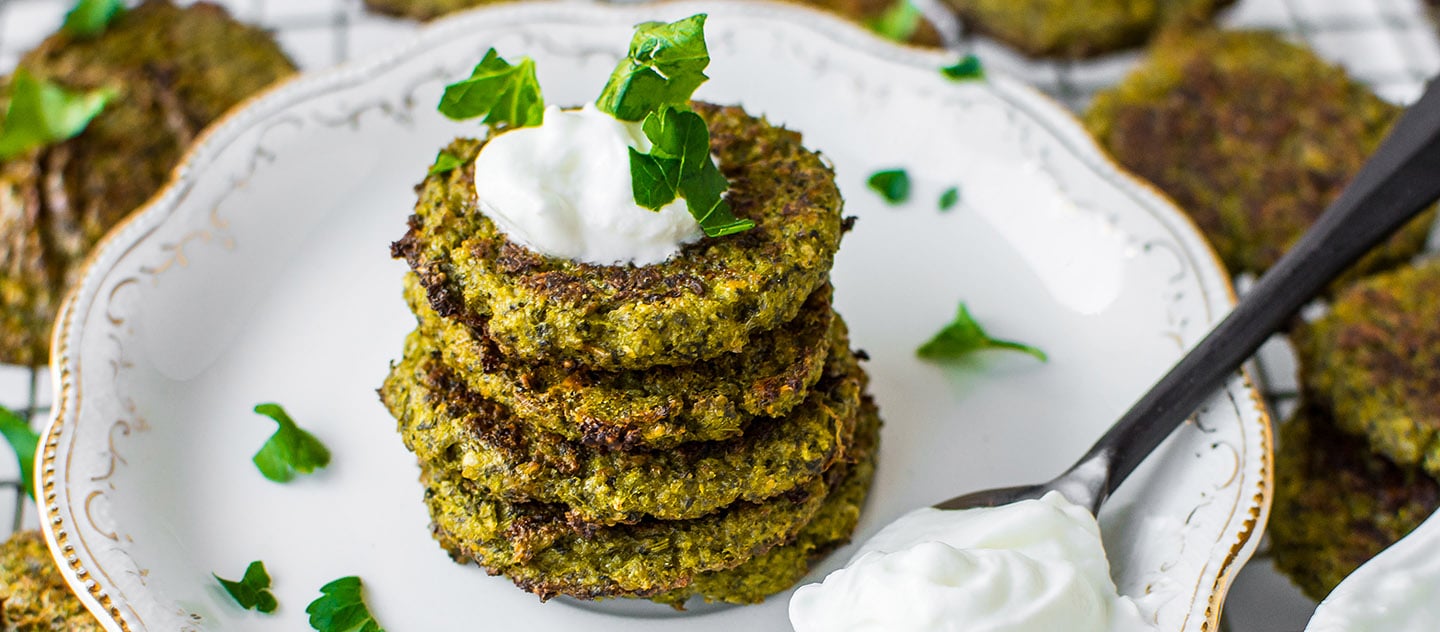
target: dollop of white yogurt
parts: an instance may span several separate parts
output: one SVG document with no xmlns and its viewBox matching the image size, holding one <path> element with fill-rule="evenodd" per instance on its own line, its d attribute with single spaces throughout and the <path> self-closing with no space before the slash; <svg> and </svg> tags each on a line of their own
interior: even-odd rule
<svg viewBox="0 0 1440 632">
<path fill-rule="evenodd" d="M 1440 628 L 1440 513 L 1436 513 L 1413 532 L 1372 559 L 1349 576 L 1322 602 L 1306 628 L 1306 632 L 1430 632 Z"/>
<path fill-rule="evenodd" d="M 624 264 L 647 265 L 661 262 L 705 235 L 680 198 L 655 212 L 634 203 L 628 148 L 648 153 L 652 147 L 639 122 L 621 121 L 589 104 L 578 110 L 563 110 L 552 105 L 546 109 L 542 125 L 509 130 L 490 139 L 475 159 L 474 180 L 480 208 L 511 241 L 545 255 L 601 265 Z"/>
<path fill-rule="evenodd" d="M 800 587 L 789 602 L 789 615 L 796 632 L 903 632 L 910 631 L 1003 632 L 1149 632 L 1156 628 L 1144 622 L 1134 601 L 1120 595 L 1111 577 L 1097 522 L 1089 512 L 1053 492 L 1038 500 L 1023 501 L 1002 507 L 952 511 L 925 508 L 907 514 L 867 541 L 847 566 L 830 574 L 822 583 Z"/>
</svg>

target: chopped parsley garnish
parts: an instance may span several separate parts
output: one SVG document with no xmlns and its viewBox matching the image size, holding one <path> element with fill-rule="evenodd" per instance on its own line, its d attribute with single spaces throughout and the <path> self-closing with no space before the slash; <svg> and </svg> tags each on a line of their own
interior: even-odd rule
<svg viewBox="0 0 1440 632">
<path fill-rule="evenodd" d="M 708 128 L 703 118 L 693 111 L 667 105 L 645 117 L 642 129 L 653 145 L 649 155 L 630 149 L 632 184 L 636 203 L 646 208 L 657 210 L 681 196 L 707 236 L 716 237 L 742 232 L 754 227 L 753 221 L 736 218 L 722 195 L 729 184 L 711 159 Z"/>
<path fill-rule="evenodd" d="M 688 107 L 691 94 L 708 78 L 703 72 L 710 60 L 703 29 L 707 15 L 699 14 L 672 23 L 648 22 L 638 25 L 626 58 L 620 61 L 596 103 L 599 109 L 625 121 L 643 121 L 642 129 L 653 146 L 648 155 L 632 148 L 629 152 L 633 194 L 636 204 L 655 211 L 679 198 L 684 198 L 688 210 L 708 237 L 719 237 L 750 230 L 755 222 L 737 218 L 723 196 L 730 184 L 711 159 L 709 129 L 703 118 Z"/>
<path fill-rule="evenodd" d="M 353 575 L 330 582 L 320 589 L 322 595 L 306 607 L 311 628 L 319 632 L 384 632 L 367 607 L 363 600 L 361 580 Z"/>
<path fill-rule="evenodd" d="M 923 13 L 915 6 L 911 0 L 897 0 L 878 17 L 868 22 L 867 26 L 875 33 L 890 40 L 901 42 L 908 42 L 920 27 Z"/>
<path fill-rule="evenodd" d="M 707 14 L 698 14 L 672 23 L 646 22 L 638 25 L 631 41 L 627 57 L 619 62 L 596 103 L 597 107 L 621 120 L 640 121 L 666 105 L 685 106 L 698 87 L 709 78 L 703 72 L 710 60 L 703 30 Z"/>
<path fill-rule="evenodd" d="M 427 172 L 431 175 L 437 175 L 446 173 L 455 169 L 461 166 L 462 162 L 459 158 L 445 150 L 441 150 L 438 154 L 434 162 Z"/>
<path fill-rule="evenodd" d="M 313 436 L 299 427 L 277 403 L 258 404 L 254 409 L 256 413 L 269 417 L 278 423 L 279 428 L 253 457 L 253 461 L 262 474 L 268 479 L 275 482 L 289 482 L 299 473 L 310 473 L 329 464 L 331 456 L 327 448 Z"/>
<path fill-rule="evenodd" d="M 995 349 L 1016 351 L 1028 354 L 1043 362 L 1049 361 L 1047 355 L 1037 348 L 1017 342 L 996 339 L 989 336 L 970 314 L 966 305 L 962 302 L 959 306 L 955 319 L 931 339 L 917 350 L 917 355 L 922 358 L 937 361 L 955 361 L 982 350 Z"/>
<path fill-rule="evenodd" d="M 982 64 L 977 56 L 969 54 L 954 64 L 941 69 L 942 74 L 948 78 L 956 81 L 979 80 L 984 78 L 985 74 Z"/>
<path fill-rule="evenodd" d="M 23 68 L 14 73 L 11 86 L 10 102 L 0 127 L 0 159 L 9 159 L 34 149 L 71 138 L 81 133 L 114 95 L 113 91 L 102 89 L 83 92 L 71 92 L 45 80 L 37 79 Z"/>
<path fill-rule="evenodd" d="M 124 0 L 79 0 L 73 8 L 68 12 L 62 25 L 62 29 L 65 33 L 77 37 L 91 37 L 103 32 L 110 22 L 125 10 Z"/>
<path fill-rule="evenodd" d="M 237 581 L 226 580 L 212 573 L 212 575 L 235 601 L 244 608 L 268 614 L 276 610 L 278 603 L 270 589 L 271 581 L 262 561 L 253 561 L 247 568 L 241 580 Z"/>
<path fill-rule="evenodd" d="M 938 206 L 941 211 L 949 211 L 960 201 L 960 195 L 958 187 L 952 186 L 943 192 L 939 199 Z"/>
<path fill-rule="evenodd" d="M 31 427 L 25 419 L 5 408 L 0 406 L 0 431 L 15 452 L 22 483 L 27 494 L 34 500 L 33 473 L 36 455 L 41 438 Z"/>
<path fill-rule="evenodd" d="M 867 181 L 868 187 L 877 193 L 889 203 L 893 205 L 901 204 L 908 200 L 910 189 L 910 179 L 907 171 L 903 169 L 880 170 L 871 175 Z"/>
<path fill-rule="evenodd" d="M 544 103 L 533 60 L 524 56 L 517 65 L 512 65 L 500 57 L 492 47 L 473 70 L 471 77 L 447 86 L 438 106 L 439 112 L 454 120 L 465 120 L 484 116 L 483 123 L 493 127 L 526 127 L 539 125 L 543 122 Z"/>
</svg>

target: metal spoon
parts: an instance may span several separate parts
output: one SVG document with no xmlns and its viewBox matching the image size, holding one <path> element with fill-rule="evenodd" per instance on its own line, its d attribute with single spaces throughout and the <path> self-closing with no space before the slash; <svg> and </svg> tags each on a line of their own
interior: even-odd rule
<svg viewBox="0 0 1440 632">
<path fill-rule="evenodd" d="M 1241 300 L 1234 310 L 1137 402 L 1074 466 L 1053 480 L 1041 484 L 980 491 L 948 500 L 935 506 L 947 510 L 996 506 L 1039 497 L 1052 490 L 1094 513 L 1154 449 L 1200 406 L 1262 343 L 1351 264 L 1440 198 L 1440 81 L 1431 82 L 1420 100 L 1407 110 L 1372 157 L 1311 228 Z"/>
</svg>

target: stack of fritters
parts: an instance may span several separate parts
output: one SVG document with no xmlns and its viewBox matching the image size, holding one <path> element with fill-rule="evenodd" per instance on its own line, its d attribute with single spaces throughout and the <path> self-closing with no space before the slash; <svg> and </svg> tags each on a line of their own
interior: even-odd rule
<svg viewBox="0 0 1440 632">
<path fill-rule="evenodd" d="M 1296 340 L 1301 356 L 1305 406 L 1283 429 L 1277 459 L 1277 491 L 1270 529 L 1277 566 L 1316 599 L 1322 598 L 1357 567 L 1414 529 L 1440 506 L 1440 357 L 1440 262 L 1428 262 L 1361 281 L 1338 295 L 1328 314 L 1297 332 Z"/>
<path fill-rule="evenodd" d="M 542 597 L 639 597 L 679 605 L 692 596 L 738 603 L 756 602 L 795 583 L 816 556 L 848 540 L 871 480 L 879 420 L 842 320 L 832 311 L 829 269 L 844 229 L 841 198 L 826 163 L 801 145 L 800 137 L 731 108 L 694 104 L 711 128 L 712 149 L 732 187 L 727 197 L 736 215 L 757 223 L 749 232 L 691 243 L 666 262 L 648 266 L 600 266 L 547 257 L 510 242 L 478 208 L 470 165 L 484 141 L 456 140 L 447 150 L 467 166 L 424 180 L 408 233 L 392 249 L 411 266 L 404 293 L 419 322 L 380 392 L 408 447 L 418 456 L 435 537 L 459 562 L 472 560 Z"/>
</svg>

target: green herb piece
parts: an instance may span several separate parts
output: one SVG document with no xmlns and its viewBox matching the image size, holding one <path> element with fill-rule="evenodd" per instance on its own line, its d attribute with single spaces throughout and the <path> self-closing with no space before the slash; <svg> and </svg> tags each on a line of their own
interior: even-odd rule
<svg viewBox="0 0 1440 632">
<path fill-rule="evenodd" d="M 513 127 L 537 126 L 543 122 L 544 103 L 533 60 L 524 56 L 517 65 L 512 65 L 500 57 L 492 47 L 473 71 L 469 78 L 447 86 L 438 106 L 440 112 L 453 120 L 464 120 L 484 116 L 483 123 L 495 127 L 506 125 Z"/>
<path fill-rule="evenodd" d="M 27 494 L 34 500 L 33 473 L 36 455 L 41 437 L 34 431 L 26 420 L 4 407 L 0 407 L 0 431 L 15 452 L 22 484 Z"/>
<path fill-rule="evenodd" d="M 279 428 L 253 457 L 253 462 L 266 478 L 275 482 L 287 482 L 295 478 L 297 473 L 309 473 L 330 463 L 330 451 L 312 435 L 299 428 L 279 404 L 267 403 L 258 405 L 253 409 L 256 413 L 269 417 L 278 423 Z"/>
<path fill-rule="evenodd" d="M 320 589 L 322 595 L 306 607 L 311 628 L 319 632 L 384 632 L 364 603 L 362 592 L 362 582 L 358 577 L 348 576 L 331 582 Z"/>
<path fill-rule="evenodd" d="M 83 38 L 95 36 L 104 31 L 110 22 L 125 10 L 124 0 L 79 0 L 76 4 L 67 14 L 62 26 L 62 30 L 69 35 Z"/>
<path fill-rule="evenodd" d="M 218 581 L 236 602 L 246 609 L 252 609 L 262 613 L 273 613 L 279 604 L 270 589 L 271 581 L 262 561 L 253 561 L 247 568 L 241 580 L 237 581 L 226 580 L 212 573 L 213 577 Z"/>
<path fill-rule="evenodd" d="M 607 82 L 596 104 L 599 109 L 627 121 L 639 121 L 665 105 L 685 105 L 699 86 L 709 78 L 703 72 L 710 60 L 703 30 L 707 14 L 698 14 L 672 23 L 648 22 L 638 25 L 631 41 L 627 57 L 620 61 Z"/>
<path fill-rule="evenodd" d="M 923 13 L 915 6 L 911 0 L 898 0 L 888 8 L 881 15 L 866 24 L 871 30 L 881 36 L 894 41 L 903 42 L 908 42 L 920 27 Z"/>
<path fill-rule="evenodd" d="M 754 227 L 753 221 L 736 218 L 723 196 L 728 187 L 728 182 L 711 159 L 708 126 L 700 115 L 688 109 L 667 105 L 645 117 L 642 128 L 652 145 L 651 153 L 646 154 L 630 149 L 632 186 L 636 203 L 646 208 L 657 210 L 679 197 L 685 199 L 688 209 L 708 237 L 717 237 L 742 232 Z"/>
<path fill-rule="evenodd" d="M 981 62 L 977 56 L 971 54 L 966 56 L 953 65 L 941 69 L 942 74 L 952 80 L 958 81 L 979 80 L 986 76 Z"/>
<path fill-rule="evenodd" d="M 880 171 L 871 175 L 867 182 L 868 187 L 877 193 L 889 203 L 895 205 L 903 203 L 908 199 L 910 191 L 910 179 L 907 171 L 903 169 L 893 169 Z"/>
<path fill-rule="evenodd" d="M 922 358 L 937 361 L 955 361 L 982 350 L 992 349 L 1011 350 L 1028 354 L 1043 362 L 1049 361 L 1047 355 L 1037 348 L 1016 342 L 996 339 L 989 336 L 970 314 L 963 301 L 959 306 L 955 319 L 930 340 L 917 350 L 917 355 Z"/>
<path fill-rule="evenodd" d="M 944 191 L 940 197 L 938 205 L 941 211 L 949 211 L 959 202 L 960 196 L 958 187 L 952 186 Z"/>
<path fill-rule="evenodd" d="M 90 122 L 116 94 L 112 90 L 102 89 L 85 92 L 70 92 L 50 82 L 36 79 L 25 69 L 15 71 L 12 80 L 10 100 L 0 132 L 0 159 L 9 159 L 34 149 L 71 138 L 81 133 Z"/>
<path fill-rule="evenodd" d="M 442 149 L 438 154 L 434 163 L 427 172 L 431 175 L 437 175 L 446 173 L 455 169 L 462 165 L 462 161 L 456 156 Z"/>
</svg>

